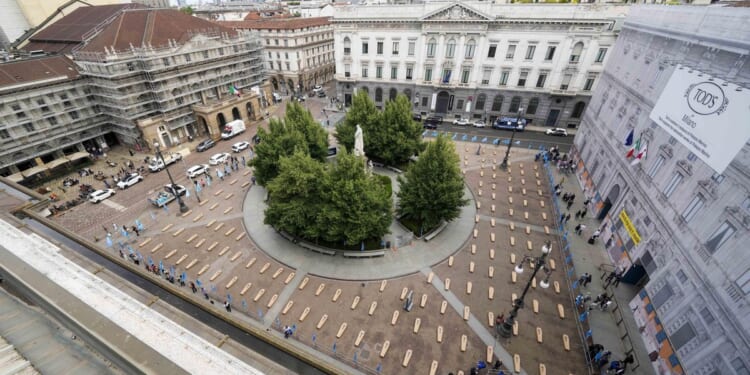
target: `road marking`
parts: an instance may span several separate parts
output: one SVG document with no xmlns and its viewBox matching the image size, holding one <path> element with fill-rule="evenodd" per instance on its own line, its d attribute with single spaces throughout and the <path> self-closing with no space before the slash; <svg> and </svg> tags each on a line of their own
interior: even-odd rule
<svg viewBox="0 0 750 375">
<path fill-rule="evenodd" d="M 110 207 L 120 212 L 123 212 L 127 210 L 127 207 L 121 205 L 109 200 L 103 200 L 101 203 Z"/>
</svg>

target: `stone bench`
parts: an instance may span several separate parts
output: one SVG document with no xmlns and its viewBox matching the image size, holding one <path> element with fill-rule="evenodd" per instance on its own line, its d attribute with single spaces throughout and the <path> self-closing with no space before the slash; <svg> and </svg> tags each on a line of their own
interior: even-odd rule
<svg viewBox="0 0 750 375">
<path fill-rule="evenodd" d="M 349 258 L 365 258 L 378 257 L 382 257 L 386 254 L 384 250 L 376 250 L 374 251 L 345 252 L 344 251 L 343 256 Z M 329 254 L 331 255 L 335 255 L 335 251 L 334 254 Z"/>
<path fill-rule="evenodd" d="M 447 222 L 443 221 L 437 228 L 429 233 L 424 237 L 424 241 L 427 242 L 433 239 L 444 230 L 447 226 Z"/>
</svg>

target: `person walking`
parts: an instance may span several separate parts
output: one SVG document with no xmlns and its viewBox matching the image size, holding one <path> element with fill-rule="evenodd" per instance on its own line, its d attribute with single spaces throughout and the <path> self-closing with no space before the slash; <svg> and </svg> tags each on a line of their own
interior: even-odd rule
<svg viewBox="0 0 750 375">
<path fill-rule="evenodd" d="M 570 213 L 568 213 L 565 217 L 565 218 L 564 222 L 567 223 L 571 217 Z"/>
<path fill-rule="evenodd" d="M 573 204 L 573 200 L 571 199 L 570 198 L 567 202 L 567 210 L 569 211 L 571 208 Z"/>
<path fill-rule="evenodd" d="M 616 272 L 615 271 L 611 271 L 605 279 L 605 283 L 604 288 L 605 289 L 610 285 L 615 278 L 616 274 Z"/>
<path fill-rule="evenodd" d="M 227 301 L 225 301 L 224 305 L 227 312 L 232 312 L 230 303 L 227 299 Z"/>
</svg>

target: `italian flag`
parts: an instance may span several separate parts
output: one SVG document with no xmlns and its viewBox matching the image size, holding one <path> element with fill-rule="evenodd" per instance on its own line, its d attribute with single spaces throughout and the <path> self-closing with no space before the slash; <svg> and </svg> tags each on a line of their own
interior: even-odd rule
<svg viewBox="0 0 750 375">
<path fill-rule="evenodd" d="M 229 93 L 232 95 L 237 95 L 239 98 L 241 95 L 241 93 L 239 89 L 238 89 L 233 85 L 232 84 L 229 88 Z"/>
<path fill-rule="evenodd" d="M 641 138 L 639 135 L 639 137 L 636 141 L 631 147 L 626 154 L 626 158 L 629 159 L 635 156 L 639 153 L 641 145 Z"/>
<path fill-rule="evenodd" d="M 645 158 L 647 151 L 647 142 L 642 143 L 644 144 L 640 148 L 635 156 L 635 158 L 631 163 L 632 166 L 636 165 L 641 162 L 642 159 Z"/>
</svg>

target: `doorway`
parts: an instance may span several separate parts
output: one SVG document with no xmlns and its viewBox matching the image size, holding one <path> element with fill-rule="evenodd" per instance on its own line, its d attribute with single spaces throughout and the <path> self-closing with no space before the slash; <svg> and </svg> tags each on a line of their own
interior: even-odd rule
<svg viewBox="0 0 750 375">
<path fill-rule="evenodd" d="M 450 95 L 445 91 L 441 91 L 437 96 L 436 103 L 435 112 L 440 114 L 444 114 L 447 113 L 449 103 Z"/>
<path fill-rule="evenodd" d="M 610 192 L 604 202 L 602 207 L 597 216 L 597 220 L 603 220 L 619 197 L 620 191 L 619 184 L 615 184 L 610 191 Z"/>
<path fill-rule="evenodd" d="M 558 119 L 560 113 L 560 109 L 551 109 L 549 113 L 548 117 L 545 123 L 545 126 L 550 127 L 554 127 Z"/>
</svg>

